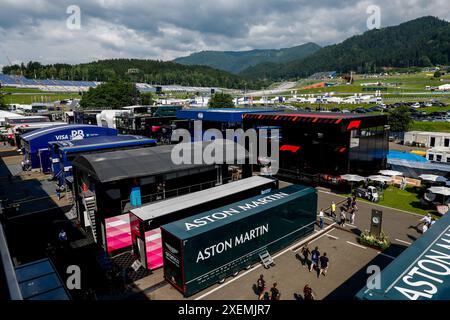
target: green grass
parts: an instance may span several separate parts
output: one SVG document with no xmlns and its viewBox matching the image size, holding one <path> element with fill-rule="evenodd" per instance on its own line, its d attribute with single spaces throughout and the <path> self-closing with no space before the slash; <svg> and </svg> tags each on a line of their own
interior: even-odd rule
<svg viewBox="0 0 450 320">
<path fill-rule="evenodd" d="M 397 187 L 393 186 L 389 186 L 384 192 L 383 198 L 377 204 L 401 210 L 422 215 L 431 214 L 434 218 L 439 218 L 435 209 L 422 208 L 421 201 L 419 194 L 412 189 L 407 188 L 406 190 L 402 190 Z M 361 201 L 370 202 L 366 200 L 358 199 Z"/>
<path fill-rule="evenodd" d="M 305 90 L 300 89 L 311 84 L 321 82 L 321 81 L 304 80 L 296 89 L 298 90 L 298 94 L 307 93 L 324 93 L 328 92 L 345 93 L 365 93 L 369 94 L 372 92 L 364 92 L 363 89 L 362 83 L 371 83 L 380 82 L 388 84 L 393 84 L 393 86 L 387 86 L 387 92 L 392 94 L 406 92 L 425 92 L 425 86 L 438 86 L 444 83 L 437 78 L 433 78 L 432 73 L 421 72 L 416 74 L 394 75 L 375 78 L 364 79 L 357 75 L 356 74 L 354 84 L 348 85 L 344 81 L 338 80 L 325 81 L 331 83 L 335 83 L 336 85 L 324 88 L 317 88 Z M 441 76 L 442 79 L 450 79 L 450 75 Z"/>
<path fill-rule="evenodd" d="M 38 94 L 20 94 L 8 95 L 4 97 L 4 102 L 7 104 L 30 104 L 34 102 L 51 102 L 63 99 L 78 98 L 82 97 L 76 93 L 72 94 L 59 94 L 43 93 Z"/>
<path fill-rule="evenodd" d="M 38 89 L 22 88 L 18 88 L 4 87 L 3 89 L 2 87 L 2 92 L 9 93 L 41 93 L 42 91 Z"/>
<path fill-rule="evenodd" d="M 414 121 L 410 129 L 410 131 L 420 131 L 439 132 L 450 132 L 450 122 L 418 122 Z"/>
</svg>

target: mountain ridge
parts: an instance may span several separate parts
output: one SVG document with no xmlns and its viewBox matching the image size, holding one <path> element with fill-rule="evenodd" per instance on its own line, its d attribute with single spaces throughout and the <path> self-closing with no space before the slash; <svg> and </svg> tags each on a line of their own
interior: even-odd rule
<svg viewBox="0 0 450 320">
<path fill-rule="evenodd" d="M 221 51 L 209 50 L 193 53 L 187 56 L 174 59 L 173 62 L 185 65 L 204 65 L 237 74 L 247 68 L 264 62 L 287 62 L 306 57 L 320 49 L 320 46 L 312 42 L 309 42 L 304 44 L 292 47 L 276 49 L 257 49 L 242 51 Z"/>
</svg>

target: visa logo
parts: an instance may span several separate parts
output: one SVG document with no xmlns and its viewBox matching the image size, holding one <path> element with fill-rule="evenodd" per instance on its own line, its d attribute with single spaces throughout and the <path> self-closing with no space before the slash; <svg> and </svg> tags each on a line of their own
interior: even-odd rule
<svg viewBox="0 0 450 320">
<path fill-rule="evenodd" d="M 58 135 L 56 136 L 55 137 L 56 141 L 66 140 L 70 139 L 68 137 L 68 135 Z"/>
</svg>

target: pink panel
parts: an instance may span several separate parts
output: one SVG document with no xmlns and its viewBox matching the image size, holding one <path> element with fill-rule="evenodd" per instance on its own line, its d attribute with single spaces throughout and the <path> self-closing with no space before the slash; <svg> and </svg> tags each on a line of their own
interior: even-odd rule
<svg viewBox="0 0 450 320">
<path fill-rule="evenodd" d="M 121 215 L 105 219 L 106 227 L 107 249 L 109 253 L 115 250 L 131 246 L 132 244 L 129 214 Z"/>
<path fill-rule="evenodd" d="M 145 233 L 146 242 L 147 258 L 148 269 L 155 269 L 163 266 L 162 249 L 161 234 L 161 230 L 158 228 Z"/>
</svg>

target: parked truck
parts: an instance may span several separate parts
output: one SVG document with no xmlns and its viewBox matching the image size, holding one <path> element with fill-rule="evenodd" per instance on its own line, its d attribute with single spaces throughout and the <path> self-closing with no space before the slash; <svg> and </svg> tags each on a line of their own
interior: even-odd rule
<svg viewBox="0 0 450 320">
<path fill-rule="evenodd" d="M 259 261 L 261 257 L 272 254 L 282 249 L 299 239 L 308 235 L 313 232 L 316 220 L 317 204 L 317 194 L 314 188 L 296 185 L 291 186 L 245 200 L 161 226 L 162 236 L 164 273 L 165 279 L 186 296 L 192 295 L 215 283 L 220 282 Z"/>
</svg>

